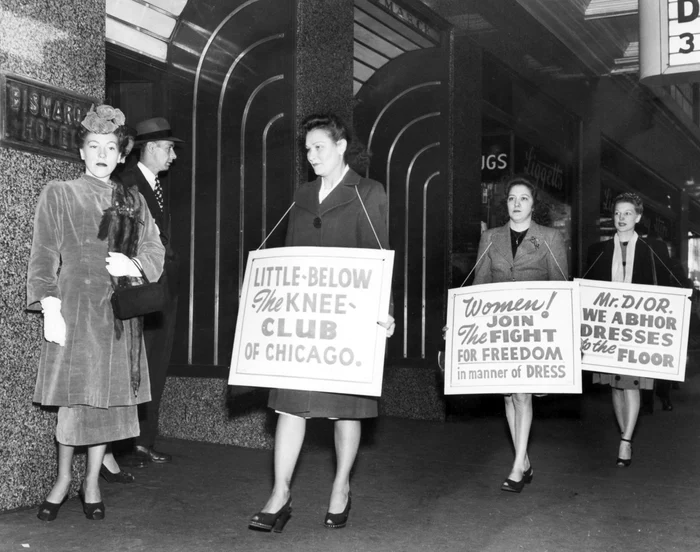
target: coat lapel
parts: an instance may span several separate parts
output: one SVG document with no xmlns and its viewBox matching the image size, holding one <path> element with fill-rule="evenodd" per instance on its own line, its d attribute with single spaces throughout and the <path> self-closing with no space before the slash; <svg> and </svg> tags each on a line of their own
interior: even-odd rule
<svg viewBox="0 0 700 552">
<path fill-rule="evenodd" d="M 346 204 L 354 200 L 357 196 L 355 186 L 360 182 L 360 176 L 350 168 L 341 181 L 324 200 L 323 202 L 319 204 L 318 197 L 321 184 L 321 179 L 320 177 L 298 191 L 296 202 L 297 206 L 322 216 L 333 209 Z"/>
<path fill-rule="evenodd" d="M 528 231 L 523 241 L 518 248 L 516 252 L 516 259 L 520 258 L 521 256 L 531 254 L 537 250 L 540 246 L 544 246 L 544 238 L 541 229 L 542 227 L 537 224 L 533 221 L 531 221 Z"/>
<path fill-rule="evenodd" d="M 164 244 L 167 244 L 169 240 L 169 228 L 167 224 L 169 220 L 159 206 L 153 190 L 147 180 L 137 165 L 132 168 L 139 191 L 146 201 L 149 210 L 156 223 L 161 234 L 161 238 Z"/>
<path fill-rule="evenodd" d="M 299 188 L 296 195 L 295 202 L 297 207 L 304 209 L 312 213 L 318 213 L 319 204 L 318 197 L 319 190 L 321 183 L 321 179 L 317 178 L 316 180 Z"/>
<path fill-rule="evenodd" d="M 319 211 L 322 216 L 329 211 L 340 206 L 348 203 L 354 200 L 357 196 L 355 188 L 361 177 L 350 168 L 344 177 L 319 206 Z"/>
<path fill-rule="evenodd" d="M 509 225 L 505 224 L 494 231 L 492 242 L 493 246 L 497 253 L 501 255 L 509 264 L 513 263 L 512 247 L 511 246 Z"/>
</svg>

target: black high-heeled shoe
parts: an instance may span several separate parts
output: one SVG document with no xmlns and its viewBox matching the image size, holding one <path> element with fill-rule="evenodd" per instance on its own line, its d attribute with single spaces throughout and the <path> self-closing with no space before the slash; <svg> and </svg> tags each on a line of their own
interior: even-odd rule
<svg viewBox="0 0 700 552">
<path fill-rule="evenodd" d="M 248 528 L 254 530 L 281 533 L 285 526 L 291 516 L 292 509 L 291 504 L 291 495 L 286 504 L 275 513 L 269 513 L 260 511 L 251 518 Z"/>
<path fill-rule="evenodd" d="M 346 526 L 349 517 L 349 513 L 351 506 L 351 492 L 348 493 L 348 498 L 345 509 L 340 513 L 334 514 L 329 511 L 326 514 L 324 522 L 324 527 L 334 529 L 338 528 L 342 528 Z"/>
<path fill-rule="evenodd" d="M 523 473 L 523 480 L 526 484 L 530 484 L 532 481 L 534 476 L 534 472 L 532 467 L 531 465 L 529 469 L 524 472 Z"/>
<path fill-rule="evenodd" d="M 122 470 L 116 473 L 111 472 L 105 465 L 101 465 L 100 470 L 100 476 L 104 479 L 109 483 L 124 483 L 124 484 L 133 482 L 135 480 L 134 476 L 130 473 Z"/>
<path fill-rule="evenodd" d="M 502 491 L 520 493 L 523 489 L 526 482 L 524 478 L 519 481 L 515 481 L 508 478 L 502 483 L 501 488 Z"/>
<path fill-rule="evenodd" d="M 37 518 L 43 521 L 47 521 L 47 522 L 55 520 L 61 507 L 65 502 L 68 496 L 67 492 L 63 499 L 60 503 L 55 503 L 45 500 L 40 506 L 37 513 Z"/>
<path fill-rule="evenodd" d="M 85 498 L 84 483 L 79 490 L 79 495 L 81 500 L 83 504 L 83 509 L 85 516 L 88 520 L 103 520 L 105 516 L 105 507 L 103 501 L 95 503 L 87 503 Z"/>
<path fill-rule="evenodd" d="M 632 440 L 621 438 L 621 442 L 622 441 L 630 443 L 630 458 L 628 459 L 623 459 L 618 456 L 617 460 L 616 458 L 616 463 L 617 467 L 629 467 L 631 464 L 632 460 L 631 456 L 632 450 L 631 448 Z"/>
</svg>

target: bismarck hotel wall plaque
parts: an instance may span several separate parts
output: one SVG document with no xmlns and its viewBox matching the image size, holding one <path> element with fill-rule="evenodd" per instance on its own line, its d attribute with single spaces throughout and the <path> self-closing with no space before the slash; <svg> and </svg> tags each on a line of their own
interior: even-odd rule
<svg viewBox="0 0 700 552">
<path fill-rule="evenodd" d="M 80 161 L 76 139 L 80 123 L 93 103 L 98 104 L 93 98 L 77 94 L 30 79 L 6 73 L 0 73 L 0 146 L 20 149 L 76 162 Z"/>
</svg>

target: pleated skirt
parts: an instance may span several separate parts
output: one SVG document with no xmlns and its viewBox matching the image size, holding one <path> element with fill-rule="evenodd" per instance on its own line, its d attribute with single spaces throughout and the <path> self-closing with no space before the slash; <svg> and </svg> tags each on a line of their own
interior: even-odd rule
<svg viewBox="0 0 700 552">
<path fill-rule="evenodd" d="M 106 408 L 98 408 L 86 406 L 59 407 L 58 420 L 56 431 L 56 438 L 59 443 L 72 446 L 84 446 L 105 443 L 135 437 L 140 434 L 137 405 L 117 406 Z"/>
<path fill-rule="evenodd" d="M 378 399 L 373 397 L 310 391 L 305 391 L 282 389 L 271 389 L 267 406 L 277 411 L 307 418 L 360 419 L 378 417 Z"/>
</svg>

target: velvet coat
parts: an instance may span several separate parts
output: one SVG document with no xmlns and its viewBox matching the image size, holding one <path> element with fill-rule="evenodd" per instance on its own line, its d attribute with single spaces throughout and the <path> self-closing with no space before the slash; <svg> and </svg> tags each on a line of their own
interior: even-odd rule
<svg viewBox="0 0 700 552">
<path fill-rule="evenodd" d="M 478 263 L 473 284 L 494 283 L 512 281 L 533 281 L 566 280 L 568 276 L 568 264 L 565 244 L 562 235 L 557 229 L 545 227 L 531 222 L 528 232 L 513 257 L 509 223 L 486 231 L 481 237 L 477 257 Z"/>
<path fill-rule="evenodd" d="M 27 306 L 29 310 L 41 310 L 40 300 L 50 296 L 61 299 L 61 312 L 66 324 L 66 346 L 43 341 L 33 401 L 45 405 L 67 406 L 84 405 L 102 408 L 137 404 L 151 399 L 145 348 L 141 347 L 141 384 L 137 398 L 131 390 L 128 341 L 125 333 L 117 340 L 110 298 L 112 291 L 110 276 L 106 269 L 108 243 L 96 238 L 104 210 L 111 206 L 112 185 L 90 176 L 84 175 L 75 181 L 50 181 L 41 192 L 35 214 L 33 238 L 27 276 Z M 143 223 L 139 238 L 138 257 L 148 278 L 156 280 L 162 271 L 164 252 L 155 224 L 143 202 L 141 210 Z"/>
<path fill-rule="evenodd" d="M 350 169 L 328 196 L 319 205 L 319 192 L 321 185 L 321 178 L 306 183 L 299 187 L 294 198 L 295 203 L 290 213 L 286 241 L 287 246 L 343 247 L 378 249 L 380 243 L 383 248 L 389 248 L 387 226 L 387 198 L 383 186 L 378 182 L 362 177 Z M 376 417 L 378 400 L 372 397 L 319 392 L 279 389 L 272 389 L 267 406 L 276 410 L 304 417 L 359 418 Z M 357 189 L 367 211 L 366 215 L 356 191 Z"/>
<path fill-rule="evenodd" d="M 639 237 L 636 244 L 631 284 L 660 285 L 671 286 L 671 277 L 669 271 L 664 267 L 659 258 L 668 266 L 670 266 L 667 252 L 664 246 L 653 240 L 649 240 Z M 612 281 L 612 267 L 614 251 L 614 238 L 606 241 L 596 243 L 590 246 L 587 253 L 587 264 L 588 270 L 583 277 L 587 279 L 606 281 Z M 624 389 L 653 389 L 654 379 L 650 378 L 593 372 L 593 383 L 609 384 L 614 387 Z"/>
</svg>

